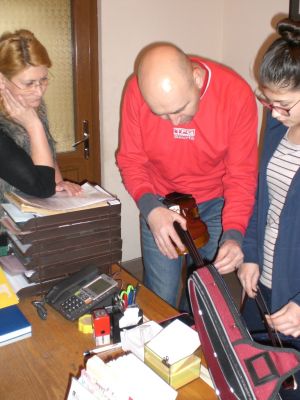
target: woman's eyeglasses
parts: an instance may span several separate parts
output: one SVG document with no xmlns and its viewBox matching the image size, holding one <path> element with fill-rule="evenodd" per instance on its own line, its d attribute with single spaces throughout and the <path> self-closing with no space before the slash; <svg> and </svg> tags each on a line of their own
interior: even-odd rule
<svg viewBox="0 0 300 400">
<path fill-rule="evenodd" d="M 22 83 L 23 87 L 21 87 L 12 81 L 10 81 L 13 85 L 19 89 L 24 92 L 32 92 L 38 87 L 42 88 L 42 89 L 46 88 L 49 84 L 50 77 L 49 79 L 48 75 L 47 77 L 44 77 L 38 80 L 34 80 Z"/>
<path fill-rule="evenodd" d="M 275 111 L 281 115 L 284 116 L 290 116 L 290 111 L 300 102 L 300 98 L 292 107 L 289 108 L 286 108 L 278 106 L 276 106 L 269 102 L 268 100 L 260 91 L 256 90 L 255 93 L 255 95 L 259 102 L 265 107 L 272 111 L 274 110 Z"/>
</svg>

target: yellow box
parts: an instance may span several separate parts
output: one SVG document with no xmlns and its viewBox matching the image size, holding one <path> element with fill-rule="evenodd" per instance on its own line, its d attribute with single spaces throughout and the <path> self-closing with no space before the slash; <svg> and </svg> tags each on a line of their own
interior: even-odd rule
<svg viewBox="0 0 300 400">
<path fill-rule="evenodd" d="M 149 366 L 153 370 L 171 386 L 175 389 L 177 389 L 185 385 L 195 379 L 199 378 L 200 374 L 200 369 L 201 361 L 199 357 L 193 354 L 171 365 L 170 365 L 166 359 L 163 359 L 145 345 L 144 360 L 145 364 Z"/>
</svg>

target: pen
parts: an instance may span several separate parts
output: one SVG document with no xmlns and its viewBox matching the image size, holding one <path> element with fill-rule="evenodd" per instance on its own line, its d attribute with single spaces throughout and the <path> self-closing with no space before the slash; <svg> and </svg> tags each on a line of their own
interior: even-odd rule
<svg viewBox="0 0 300 400">
<path fill-rule="evenodd" d="M 139 287 L 140 289 L 140 284 L 137 284 L 133 291 L 133 296 L 132 303 L 135 304 L 136 302 L 136 298 L 138 293 Z"/>
<path fill-rule="evenodd" d="M 121 342 L 117 343 L 104 346 L 90 350 L 85 351 L 83 354 L 84 356 L 93 355 L 91 354 L 96 354 L 112 350 L 122 347 L 122 346 Z"/>
</svg>

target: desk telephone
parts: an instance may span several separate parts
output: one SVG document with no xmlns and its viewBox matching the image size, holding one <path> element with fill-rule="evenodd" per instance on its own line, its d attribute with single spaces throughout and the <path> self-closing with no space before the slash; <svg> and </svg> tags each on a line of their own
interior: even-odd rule
<svg viewBox="0 0 300 400">
<path fill-rule="evenodd" d="M 98 267 L 93 266 L 85 268 L 60 282 L 51 289 L 45 297 L 45 301 L 57 310 L 66 318 L 73 321 L 107 300 L 109 304 L 101 304 L 102 306 L 111 305 L 111 296 L 118 291 L 118 283 L 106 274 L 99 275 Z"/>
</svg>

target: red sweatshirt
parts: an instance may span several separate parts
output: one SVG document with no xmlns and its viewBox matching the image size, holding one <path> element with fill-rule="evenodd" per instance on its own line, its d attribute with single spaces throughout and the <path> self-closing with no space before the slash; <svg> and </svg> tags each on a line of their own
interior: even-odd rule
<svg viewBox="0 0 300 400">
<path fill-rule="evenodd" d="M 171 122 L 154 115 L 141 96 L 135 75 L 128 83 L 123 99 L 120 148 L 117 155 L 117 160 L 126 188 L 136 202 L 147 192 L 163 196 L 174 191 L 193 195 L 197 203 L 224 196 L 225 202 L 222 218 L 223 230 L 234 229 L 244 233 L 253 207 L 257 176 L 257 109 L 255 99 L 250 87 L 239 75 L 224 66 L 208 61 L 192 58 L 193 62 L 199 63 L 207 72 L 207 82 L 205 91 L 201 95 L 198 111 L 191 122 L 174 127 Z"/>
</svg>

